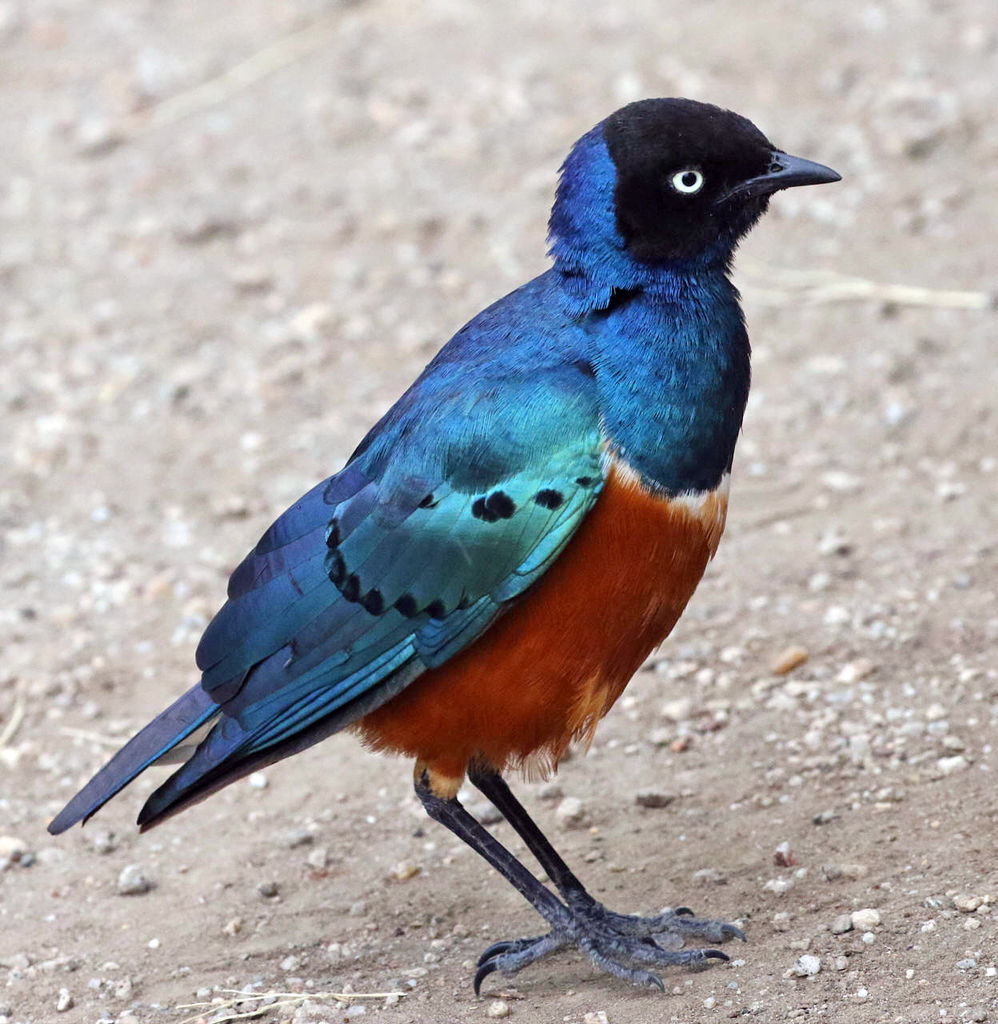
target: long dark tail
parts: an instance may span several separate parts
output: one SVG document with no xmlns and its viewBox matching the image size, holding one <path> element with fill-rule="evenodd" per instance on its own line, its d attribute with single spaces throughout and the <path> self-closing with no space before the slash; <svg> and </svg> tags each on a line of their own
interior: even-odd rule
<svg viewBox="0 0 998 1024">
<path fill-rule="evenodd" d="M 140 731 L 76 794 L 48 826 L 48 831 L 53 834 L 61 833 L 80 821 L 84 822 L 144 770 L 169 752 L 219 712 L 219 705 L 198 685 L 187 692 Z"/>
</svg>

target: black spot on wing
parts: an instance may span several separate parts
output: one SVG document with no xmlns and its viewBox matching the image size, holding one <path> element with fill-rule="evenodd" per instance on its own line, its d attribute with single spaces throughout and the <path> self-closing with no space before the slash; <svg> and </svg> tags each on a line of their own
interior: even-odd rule
<svg viewBox="0 0 998 1024">
<path fill-rule="evenodd" d="M 326 533 L 326 544 L 328 548 L 333 549 L 340 545 L 341 539 L 338 519 L 334 517 L 329 522 Z"/>
<path fill-rule="evenodd" d="M 385 606 L 384 600 L 381 591 L 376 588 L 372 588 L 361 598 L 360 602 L 367 612 L 373 615 L 380 615 L 384 612 Z"/>
<path fill-rule="evenodd" d="M 592 476 L 579 476 L 575 481 L 578 486 L 585 488 L 589 488 L 595 486 L 601 478 Z"/>
<path fill-rule="evenodd" d="M 328 567 L 327 569 L 328 577 L 333 584 L 338 588 L 342 588 L 347 579 L 347 569 L 344 557 L 340 551 L 337 550 L 331 553 L 327 563 Z"/>
<path fill-rule="evenodd" d="M 410 593 L 404 593 L 394 602 L 394 606 L 397 611 L 406 618 L 410 618 L 418 614 L 418 606 L 415 597 Z"/>
<path fill-rule="evenodd" d="M 538 491 L 534 498 L 535 503 L 540 507 L 552 510 L 556 509 L 563 504 L 564 498 L 562 493 L 554 489 L 547 488 Z"/>
<path fill-rule="evenodd" d="M 435 507 L 437 503 L 432 492 L 423 498 L 418 504 L 418 507 L 423 509 Z"/>
<path fill-rule="evenodd" d="M 471 509 L 473 516 L 485 522 L 495 522 L 501 519 L 511 518 L 515 513 L 516 505 L 510 496 L 501 490 L 497 490 L 486 496 L 477 498 L 473 503 Z"/>
<path fill-rule="evenodd" d="M 350 573 L 341 589 L 341 593 L 346 600 L 352 602 L 357 602 L 360 598 L 361 587 L 359 578 L 356 573 Z"/>
<path fill-rule="evenodd" d="M 427 606 L 426 611 L 430 617 L 438 620 L 443 618 L 447 612 L 443 601 L 439 599 L 436 599 Z"/>
</svg>

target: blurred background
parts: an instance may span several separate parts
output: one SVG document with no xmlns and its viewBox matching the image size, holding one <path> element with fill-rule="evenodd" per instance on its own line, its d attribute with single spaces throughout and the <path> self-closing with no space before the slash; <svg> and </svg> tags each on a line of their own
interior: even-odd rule
<svg viewBox="0 0 998 1024">
<path fill-rule="evenodd" d="M 0 981 L 0 1021 L 179 1019 L 233 986 L 314 994 L 269 1012 L 269 1020 L 342 1020 L 320 991 L 406 991 L 405 999 L 360 1003 L 389 1020 L 470 1021 L 492 1011 L 472 998 L 467 964 L 488 941 L 535 927 L 516 897 L 421 819 L 409 795 L 409 766 L 368 756 L 342 736 L 138 839 L 130 823 L 153 779 L 140 781 L 86 830 L 52 841 L 45 822 L 127 735 L 193 681 L 193 646 L 223 596 L 226 575 L 276 514 L 341 461 L 441 344 L 477 310 L 546 267 L 544 234 L 558 166 L 574 140 L 618 106 L 640 97 L 682 94 L 748 115 L 777 145 L 840 170 L 843 184 L 782 194 L 740 252 L 738 270 L 755 351 L 754 390 L 737 461 L 727 539 L 687 617 L 603 726 L 589 757 L 567 764 L 556 787 L 524 786 L 544 822 L 565 795 L 584 797 L 581 818 L 562 814 L 560 844 L 608 903 L 645 913 L 671 901 L 747 923 L 751 942 L 734 968 L 670 976 L 670 1002 L 624 989 L 570 957 L 505 984 L 506 1012 L 523 1020 L 688 1020 L 744 1011 L 771 1020 L 848 999 L 852 1020 L 996 1019 L 991 902 L 998 893 L 993 743 L 998 707 L 995 503 L 994 234 L 998 204 L 998 16 L 985 0 L 858 2 L 538 3 L 375 0 L 335 2 L 0 1 L 0 461 Z M 833 930 L 855 910 L 878 909 L 879 926 Z M 120 872 L 134 863 L 148 885 L 130 894 Z M 812 978 L 797 962 L 805 949 L 824 965 Z"/>
</svg>

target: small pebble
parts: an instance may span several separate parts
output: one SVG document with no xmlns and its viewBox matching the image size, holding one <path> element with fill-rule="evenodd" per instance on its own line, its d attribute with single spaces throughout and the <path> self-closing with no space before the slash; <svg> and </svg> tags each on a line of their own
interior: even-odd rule
<svg viewBox="0 0 998 1024">
<path fill-rule="evenodd" d="M 610 1024 L 609 1019 L 605 1011 L 594 1011 L 586 1012 L 583 1017 L 583 1024 Z"/>
<path fill-rule="evenodd" d="M 98 828 L 91 834 L 84 833 L 85 838 L 94 852 L 103 855 L 114 851 L 117 846 L 117 838 L 114 832 L 104 828 Z"/>
<path fill-rule="evenodd" d="M 27 844 L 21 839 L 14 836 L 7 835 L 5 836 L 0 836 L 0 860 L 18 861 L 23 854 L 27 849 Z"/>
<path fill-rule="evenodd" d="M 584 827 L 588 821 L 582 800 L 576 797 L 569 796 L 562 799 L 555 813 L 556 820 L 565 829 L 576 829 Z"/>
<path fill-rule="evenodd" d="M 767 881 L 764 886 L 764 890 L 772 892 L 778 895 L 782 895 L 791 890 L 795 884 L 793 879 L 783 878 L 775 878 Z"/>
<path fill-rule="evenodd" d="M 675 794 L 667 791 L 646 788 L 638 790 L 635 794 L 635 802 L 637 806 L 653 809 L 665 808 L 671 804 L 676 798 Z"/>
<path fill-rule="evenodd" d="M 717 1001 L 714 996 L 710 996 L 703 1000 L 703 1006 L 707 1009 L 713 1009 L 716 1005 Z"/>
<path fill-rule="evenodd" d="M 305 827 L 299 827 L 286 830 L 278 834 L 277 839 L 278 844 L 289 849 L 295 849 L 303 846 L 310 845 L 314 842 L 315 836 L 311 830 Z"/>
<path fill-rule="evenodd" d="M 778 845 L 774 853 L 773 860 L 774 864 L 779 867 L 791 867 L 796 863 L 789 841 L 784 841 Z"/>
<path fill-rule="evenodd" d="M 421 867 L 409 861 L 400 861 L 393 868 L 391 874 L 392 878 L 400 882 L 406 881 L 414 877 L 420 873 Z"/>
<path fill-rule="evenodd" d="M 855 880 L 862 878 L 868 873 L 868 869 L 865 865 L 853 864 L 829 864 L 822 866 L 822 873 L 826 881 L 834 881 L 844 878 Z"/>
<path fill-rule="evenodd" d="M 937 771 L 943 776 L 948 776 L 965 770 L 969 767 L 969 763 L 963 755 L 958 754 L 953 756 L 939 758 L 936 763 Z"/>
<path fill-rule="evenodd" d="M 857 682 L 865 678 L 874 672 L 876 668 L 875 664 L 869 659 L 860 659 L 848 663 L 841 668 L 836 678 L 837 682 L 849 684 Z"/>
<path fill-rule="evenodd" d="M 497 999 L 490 1002 L 487 1009 L 487 1016 L 491 1018 L 504 1018 L 510 1016 L 510 1009 L 509 1005 L 505 1000 Z"/>
<path fill-rule="evenodd" d="M 846 970 L 848 966 L 848 958 L 844 955 L 840 955 L 835 958 L 833 965 L 835 970 L 840 972 Z"/>
<path fill-rule="evenodd" d="M 319 869 L 326 868 L 328 861 L 328 852 L 326 848 L 322 847 L 318 847 L 309 852 L 306 859 L 309 866 Z"/>
<path fill-rule="evenodd" d="M 154 887 L 154 883 L 146 874 L 141 865 L 131 864 L 123 868 L 118 877 L 116 885 L 116 890 L 119 895 L 140 895 L 148 892 Z"/>
<path fill-rule="evenodd" d="M 243 919 L 239 917 L 235 917 L 228 921 L 223 927 L 223 933 L 231 937 L 240 933 L 243 929 L 244 923 Z"/>
<path fill-rule="evenodd" d="M 692 699 L 687 697 L 683 697 L 665 702 L 661 708 L 661 716 L 670 721 L 677 722 L 682 721 L 691 717 L 694 709 L 694 703 Z"/>
<path fill-rule="evenodd" d="M 831 926 L 831 930 L 832 934 L 844 934 L 853 930 L 854 925 L 850 914 L 844 914 L 836 917 Z"/>
<path fill-rule="evenodd" d="M 967 894 L 963 894 L 954 897 L 953 904 L 956 909 L 963 913 L 974 913 L 984 903 L 984 899 L 979 896 Z"/>
<path fill-rule="evenodd" d="M 780 652 L 772 661 L 770 667 L 773 674 L 780 675 L 786 675 L 807 661 L 809 656 L 807 649 L 799 645 L 791 645 Z"/>
<path fill-rule="evenodd" d="M 279 885 L 277 881 L 270 880 L 261 882 L 256 886 L 256 891 L 261 898 L 269 899 L 276 898 L 279 894 Z"/>
<path fill-rule="evenodd" d="M 68 989 L 60 987 L 56 1005 L 57 1012 L 65 1012 L 73 1008 L 74 1004 L 74 999 Z"/>
<path fill-rule="evenodd" d="M 259 790 L 266 789 L 269 784 L 267 777 L 263 773 L 257 772 L 250 775 L 248 779 L 249 785 L 253 788 Z"/>
<path fill-rule="evenodd" d="M 695 871 L 692 877 L 695 884 L 700 885 L 723 885 L 727 883 L 727 878 L 725 874 L 716 868 L 703 868 Z"/>
<path fill-rule="evenodd" d="M 76 143 L 78 152 L 84 156 L 90 157 L 99 156 L 109 152 L 122 143 L 123 137 L 111 124 L 107 119 L 101 116 L 87 116 L 80 121 L 76 127 Z"/>
<path fill-rule="evenodd" d="M 860 931 L 868 931 L 881 924 L 881 916 L 878 910 L 871 908 L 865 908 L 852 912 L 851 917 L 852 924 L 854 928 Z"/>
<path fill-rule="evenodd" d="M 287 973 L 293 972 L 300 969 L 303 961 L 301 957 L 293 955 L 289 955 L 280 962 L 280 969 Z"/>
<path fill-rule="evenodd" d="M 805 954 L 798 958 L 794 967 L 794 974 L 799 977 L 807 977 L 817 975 L 821 969 L 821 958 L 812 954 Z"/>
</svg>

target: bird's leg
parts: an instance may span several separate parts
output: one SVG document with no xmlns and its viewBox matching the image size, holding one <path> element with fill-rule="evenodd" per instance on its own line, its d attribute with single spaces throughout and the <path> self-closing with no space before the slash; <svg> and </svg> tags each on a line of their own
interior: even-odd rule
<svg viewBox="0 0 998 1024">
<path fill-rule="evenodd" d="M 468 812 L 456 797 L 442 798 L 432 791 L 426 773 L 416 778 L 415 791 L 428 815 L 444 826 L 478 853 L 512 885 L 551 926 L 565 923 L 568 914 L 567 908 L 489 832 Z"/>
<path fill-rule="evenodd" d="M 640 918 L 612 913 L 592 898 L 544 836 L 497 772 L 475 767 L 468 773 L 472 781 L 495 805 L 529 846 L 567 902 L 565 906 L 453 798 L 447 800 L 432 793 L 426 774 L 417 779 L 416 790 L 428 814 L 466 842 L 503 875 L 552 926 L 545 936 L 495 943 L 482 954 L 475 978 L 476 994 L 485 977 L 497 970 L 509 975 L 564 946 L 573 945 L 585 952 L 598 967 L 633 983 L 664 988 L 660 979 L 644 967 L 631 967 L 621 961 L 650 966 L 697 965 L 711 959 L 728 959 L 717 949 L 664 950 L 652 937 L 703 938 L 720 942 L 735 936 L 743 937 L 740 931 L 727 923 L 697 920 L 685 909 L 669 911 L 654 918 Z"/>
<path fill-rule="evenodd" d="M 498 968 L 512 974 L 570 942 L 571 913 L 559 900 L 466 810 L 456 797 L 444 798 L 433 793 L 426 772 L 416 777 L 415 791 L 428 815 L 448 829 L 481 856 L 507 880 L 552 927 L 547 935 L 502 943 L 503 964 L 497 963 L 498 957 L 482 956 L 474 980 L 474 989 L 477 996 L 483 979 Z"/>
<path fill-rule="evenodd" d="M 468 778 L 498 810 L 523 840 L 570 907 L 594 904 L 594 900 L 514 795 L 501 775 L 493 770 L 474 764 L 469 767 Z"/>
</svg>

